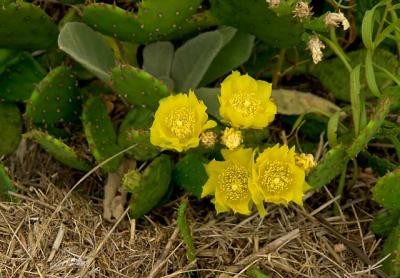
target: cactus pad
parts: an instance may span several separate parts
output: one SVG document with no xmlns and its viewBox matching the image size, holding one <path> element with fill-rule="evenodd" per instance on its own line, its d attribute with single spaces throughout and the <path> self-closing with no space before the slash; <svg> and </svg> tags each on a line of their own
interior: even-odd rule
<svg viewBox="0 0 400 278">
<path fill-rule="evenodd" d="M 143 108 L 137 107 L 130 111 L 126 116 L 121 125 L 119 129 L 118 141 L 119 145 L 123 148 L 127 148 L 133 145 L 137 145 L 128 151 L 127 150 L 127 154 L 133 157 L 134 159 L 142 161 L 151 159 L 159 154 L 159 150 L 155 146 L 150 143 L 150 134 L 149 129 L 153 121 L 153 115 L 152 111 Z"/>
<path fill-rule="evenodd" d="M 384 207 L 388 209 L 393 209 L 400 210 L 400 169 L 399 169 L 387 174 L 383 177 L 379 179 L 377 183 L 373 189 L 373 199 Z"/>
<path fill-rule="evenodd" d="M 16 102 L 25 101 L 29 99 L 36 85 L 44 78 L 46 74 L 46 70 L 37 62 L 33 59 L 31 55 L 23 53 L 19 57 L 17 62 L 13 64 L 6 68 L 4 72 L 0 76 L 0 102 L 8 101 L 12 102 Z"/>
<path fill-rule="evenodd" d="M 250 0 L 246 1 L 240 0 L 214 0 L 210 2 L 212 3 L 211 10 L 215 17 L 223 24 L 232 26 L 242 31 L 253 34 L 267 44 L 276 48 L 287 48 L 301 43 L 301 36 L 303 32 L 303 27 L 292 15 L 290 10 L 288 14 L 278 16 L 275 11 L 269 8 L 265 0 Z"/>
<path fill-rule="evenodd" d="M 0 103 L 0 125 L 1 129 L 0 134 L 0 156 L 6 155 L 11 153 L 17 148 L 21 138 L 22 128 L 22 122 L 20 112 L 17 106 L 13 104 Z"/>
<path fill-rule="evenodd" d="M 400 277 L 400 225 L 398 225 L 391 233 L 387 239 L 386 240 L 383 247 L 383 257 L 389 254 L 390 252 L 390 257 L 383 262 L 383 270 L 387 273 L 389 277 L 396 278 Z"/>
<path fill-rule="evenodd" d="M 131 217 L 136 219 L 141 217 L 153 209 L 161 201 L 163 196 L 167 193 L 171 179 L 172 165 L 172 161 L 168 155 L 163 154 L 152 161 L 145 169 L 140 180 L 138 180 L 137 171 L 134 170 L 126 174 L 123 179 L 123 184 L 124 188 L 128 188 L 132 194 L 130 202 L 130 213 Z"/>
<path fill-rule="evenodd" d="M 12 182 L 7 173 L 6 170 L 2 164 L 0 164 L 0 200 L 5 200 L 12 201 L 12 197 L 10 196 L 8 192 L 11 191 L 13 192 L 16 191 L 15 187 L 14 187 Z"/>
<path fill-rule="evenodd" d="M 92 4 L 86 7 L 83 12 L 83 19 L 87 24 L 96 30 L 118 39 L 126 41 L 134 41 L 140 43 L 147 43 L 159 40 L 177 32 L 181 35 L 182 30 L 189 32 L 198 27 L 202 27 L 198 20 L 193 20 L 192 17 L 196 12 L 201 0 L 189 0 L 185 1 L 175 0 L 171 1 L 155 0 L 145 0 L 140 3 L 138 14 L 126 11 L 114 5 L 102 4 Z M 192 24 L 195 28 L 189 28 Z M 185 28 L 179 27 L 184 24 Z"/>
<path fill-rule="evenodd" d="M 32 4 L 20 1 L 17 3 L 12 3 L 0 9 L 0 47 L 5 48 L 22 49 L 26 50 L 45 49 L 50 48 L 56 44 L 58 32 L 57 26 L 49 16 L 39 7 Z"/>
<path fill-rule="evenodd" d="M 319 162 L 317 167 L 311 172 L 308 178 L 309 184 L 314 188 L 319 188 L 326 185 L 340 173 L 345 169 L 348 160 L 347 157 L 346 148 L 342 145 L 338 145 L 327 152 L 321 162 Z"/>
<path fill-rule="evenodd" d="M 82 120 L 87 141 L 88 141 L 90 150 L 98 163 L 103 161 L 118 153 L 121 149 L 117 144 L 117 137 L 111 120 L 108 114 L 106 106 L 100 97 L 93 97 L 88 99 L 84 106 L 82 116 Z M 118 170 L 122 157 L 118 156 L 101 167 L 108 172 L 114 172 Z"/>
<path fill-rule="evenodd" d="M 49 125 L 49 126 L 62 123 L 78 122 L 81 109 L 81 97 L 77 88 L 76 80 L 70 68 L 60 66 L 49 73 L 40 83 L 34 91 L 27 104 L 26 114 L 31 121 L 35 124 Z"/>
<path fill-rule="evenodd" d="M 78 155 L 73 149 L 64 143 L 60 140 L 49 135 L 47 133 L 35 130 L 25 134 L 24 136 L 40 144 L 43 149 L 44 149 L 62 163 L 72 168 L 83 171 L 87 172 L 92 168 L 91 164 L 87 161 L 80 157 Z"/>
<path fill-rule="evenodd" d="M 152 76 L 147 72 L 128 65 L 122 65 L 113 69 L 112 74 L 112 86 L 118 94 L 126 99 L 129 103 L 154 110 L 158 107 L 158 103 L 160 99 L 170 95 L 169 89 L 157 79 Z"/>
<path fill-rule="evenodd" d="M 376 234 L 380 236 L 388 236 L 395 226 L 400 225 L 400 210 L 386 210 L 375 216 L 372 222 L 370 227 L 372 231 Z"/>
<path fill-rule="evenodd" d="M 198 198 L 200 198 L 202 191 L 202 187 L 206 182 L 208 178 L 204 165 L 207 163 L 207 159 L 203 157 L 200 153 L 196 152 L 192 152 L 187 154 L 186 156 L 179 160 L 173 172 L 172 178 L 174 183 L 182 188 L 186 191 L 191 193 Z"/>
</svg>

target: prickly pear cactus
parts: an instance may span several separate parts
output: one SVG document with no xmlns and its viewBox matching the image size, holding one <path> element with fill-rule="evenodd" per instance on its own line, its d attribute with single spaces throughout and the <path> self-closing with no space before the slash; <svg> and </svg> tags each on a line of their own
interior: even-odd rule
<svg viewBox="0 0 400 278">
<path fill-rule="evenodd" d="M 11 201 L 12 199 L 8 192 L 10 191 L 12 192 L 16 191 L 14 186 L 6 171 L 6 170 L 2 164 L 0 164 L 0 199 Z"/>
<path fill-rule="evenodd" d="M 87 24 L 96 30 L 118 39 L 126 41 L 134 41 L 140 43 L 147 43 L 165 38 L 167 36 L 171 37 L 174 32 L 180 33 L 183 30 L 190 32 L 201 26 L 197 21 L 191 18 L 197 11 L 198 7 L 202 1 L 200 0 L 188 0 L 184 1 L 178 0 L 169 1 L 157 0 L 143 0 L 139 6 L 139 10 L 137 14 L 126 11 L 114 5 L 102 4 L 92 4 L 86 7 L 83 12 L 83 19 Z M 194 28 L 188 28 L 190 23 Z M 185 28 L 181 28 L 184 22 Z"/>
<path fill-rule="evenodd" d="M 6 68 L 4 72 L 0 76 L 0 102 L 8 101 L 9 102 L 20 102 L 25 101 L 29 99 L 36 85 L 44 78 L 46 74 L 46 70 L 30 55 L 23 52 L 17 59 L 19 59 L 15 63 Z"/>
<path fill-rule="evenodd" d="M 384 244 L 382 257 L 386 256 L 389 254 L 391 254 L 389 258 L 383 262 L 383 269 L 389 276 L 390 277 L 397 278 L 395 277 L 400 277 L 400 225 L 398 225 L 391 233 L 387 239 L 386 240 Z"/>
<path fill-rule="evenodd" d="M 100 163 L 116 154 L 121 150 L 117 143 L 117 136 L 114 129 L 113 124 L 108 114 L 107 109 L 103 101 L 98 97 L 93 97 L 88 99 L 84 106 L 82 116 L 82 121 L 86 138 L 89 144 L 90 149 L 97 162 Z M 122 157 L 118 156 L 105 164 L 102 168 L 107 172 L 114 172 L 118 170 Z"/>
<path fill-rule="evenodd" d="M 129 103 L 154 110 L 158 107 L 158 102 L 160 99 L 170 95 L 169 89 L 157 79 L 152 76 L 145 71 L 136 68 L 128 65 L 122 65 L 113 69 L 112 74 L 112 87 L 120 96 L 126 99 Z"/>
<path fill-rule="evenodd" d="M 45 49 L 50 48 L 56 44 L 58 32 L 57 26 L 49 16 L 39 7 L 30 3 L 19 1 L 16 3 L 11 3 L 0 8 L 0 48 L 8 48 L 28 50 Z"/>
<path fill-rule="evenodd" d="M 141 217 L 153 209 L 161 201 L 163 196 L 167 193 L 171 179 L 172 165 L 172 161 L 168 155 L 162 154 L 162 155 L 153 160 L 145 169 L 140 179 L 138 177 L 136 170 L 127 173 L 123 179 L 123 185 L 132 195 L 130 202 L 130 213 L 131 217 L 136 219 Z"/>
<path fill-rule="evenodd" d="M 88 161 L 82 158 L 75 152 L 73 148 L 70 147 L 64 143 L 60 140 L 44 132 L 37 130 L 32 130 L 24 135 L 25 137 L 34 141 L 40 144 L 43 149 L 44 149 L 62 163 L 72 168 L 86 172 L 90 170 L 92 166 Z"/>
<path fill-rule="evenodd" d="M 387 174 L 383 177 L 379 179 L 372 191 L 373 193 L 373 199 L 387 209 L 391 209 L 400 210 L 400 169 L 399 169 Z"/>
<path fill-rule="evenodd" d="M 327 184 L 340 173 L 345 169 L 348 160 L 347 159 L 346 147 L 342 145 L 338 145 L 330 150 L 325 154 L 323 159 L 315 169 L 315 170 L 311 172 L 308 178 L 308 181 L 311 186 L 315 188 L 319 188 Z"/>
<path fill-rule="evenodd" d="M 158 155 L 160 151 L 156 147 L 150 143 L 150 133 L 149 129 L 153 121 L 153 112 L 147 109 L 138 107 L 131 110 L 126 116 L 121 124 L 119 129 L 118 140 L 118 144 L 123 148 L 127 148 L 133 145 L 136 145 L 127 152 L 128 155 L 137 160 L 142 161 L 149 160 L 153 158 Z"/>
<path fill-rule="evenodd" d="M 26 111 L 26 115 L 34 124 L 49 125 L 54 125 L 62 123 L 73 123 L 78 121 L 81 110 L 81 97 L 77 88 L 76 80 L 70 68 L 62 66 L 60 66 L 49 73 L 39 84 L 32 94 L 27 104 Z"/>
<path fill-rule="evenodd" d="M 386 210 L 376 216 L 375 217 L 371 223 L 370 229 L 376 234 L 380 236 L 388 236 L 393 229 L 398 225 L 400 225 L 400 210 Z"/>
<path fill-rule="evenodd" d="M 172 177 L 175 184 L 179 186 L 186 191 L 191 193 L 198 198 L 201 198 L 202 188 L 208 178 L 204 165 L 207 163 L 207 159 L 199 152 L 191 152 L 184 156 L 176 165 L 173 172 Z"/>
<path fill-rule="evenodd" d="M 211 3 L 211 11 L 216 18 L 223 24 L 232 26 L 238 29 L 255 35 L 264 42 L 269 45 L 276 48 L 284 48 L 297 45 L 301 42 L 301 36 L 304 31 L 302 25 L 293 17 L 292 12 L 293 8 L 289 7 L 288 6 L 287 11 L 280 9 L 279 15 L 272 9 L 268 5 L 265 0 L 250 0 L 246 1 L 240 0 L 213 0 Z"/>
<path fill-rule="evenodd" d="M 7 103 L 0 103 L 0 129 L 1 127 L 0 134 L 0 156 L 10 154 L 17 148 L 21 138 L 22 128 L 22 121 L 19 109 L 16 105 Z"/>
</svg>

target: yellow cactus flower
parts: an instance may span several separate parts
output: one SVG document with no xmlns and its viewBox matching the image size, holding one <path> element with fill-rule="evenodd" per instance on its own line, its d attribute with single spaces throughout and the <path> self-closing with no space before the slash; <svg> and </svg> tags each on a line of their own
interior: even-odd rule
<svg viewBox="0 0 400 278">
<path fill-rule="evenodd" d="M 305 191 L 309 189 L 309 185 L 305 181 L 305 170 L 295 164 L 295 152 L 294 147 L 290 149 L 286 145 L 279 147 L 279 145 L 275 145 L 274 147 L 265 149 L 258 157 L 253 167 L 253 181 L 250 187 L 252 198 L 262 216 L 266 214 L 263 204 L 264 201 L 274 203 L 287 205 L 291 200 L 302 206 L 302 199 Z"/>
<path fill-rule="evenodd" d="M 209 177 L 206 183 L 203 187 L 201 198 L 210 195 L 215 195 L 214 202 L 217 213 L 226 212 L 232 210 L 236 213 L 247 214 L 251 214 L 250 207 L 251 198 L 249 190 L 249 186 L 251 182 L 251 167 L 253 163 L 253 150 L 241 148 L 233 151 L 225 149 L 221 151 L 225 161 L 221 161 L 211 160 L 206 166 L 206 171 Z"/>
<path fill-rule="evenodd" d="M 225 128 L 225 129 L 221 137 L 221 140 L 224 145 L 229 149 L 231 150 L 235 149 L 240 146 L 240 145 L 243 141 L 243 138 L 241 133 L 240 130 L 236 130 L 233 128 Z"/>
<path fill-rule="evenodd" d="M 216 126 L 216 122 L 208 119 L 206 111 L 207 108 L 202 101 L 198 100 L 193 91 L 190 91 L 188 95 L 182 93 L 169 96 L 160 100 L 159 105 L 154 117 L 154 121 L 150 130 L 150 140 L 153 145 L 161 147 L 163 149 L 174 150 L 181 152 L 198 146 L 200 140 L 199 135 L 205 130 Z"/>
<path fill-rule="evenodd" d="M 272 88 L 271 84 L 267 82 L 253 79 L 253 78 L 246 74 L 242 75 L 237 71 L 233 71 L 221 84 L 221 94 L 219 98 L 220 106 L 219 112 L 222 118 L 232 126 L 238 128 L 246 128 L 261 129 L 269 125 L 274 119 L 275 115 L 277 112 L 277 107 L 270 99 Z"/>
<path fill-rule="evenodd" d="M 307 175 L 316 165 L 316 161 L 314 160 L 314 156 L 311 154 L 299 153 L 301 154 L 295 154 L 295 162 L 297 166 L 303 169 Z"/>
</svg>

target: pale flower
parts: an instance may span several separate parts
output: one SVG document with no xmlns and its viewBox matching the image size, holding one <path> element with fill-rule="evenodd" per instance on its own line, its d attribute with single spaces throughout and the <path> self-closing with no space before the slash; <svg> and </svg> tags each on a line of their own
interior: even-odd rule
<svg viewBox="0 0 400 278">
<path fill-rule="evenodd" d="M 338 13 L 334 13 L 328 12 L 326 16 L 325 17 L 325 24 L 328 26 L 334 27 L 338 27 L 340 24 L 342 25 L 344 30 L 346 30 L 350 28 L 350 24 L 349 22 L 342 12 L 339 11 Z"/>
</svg>

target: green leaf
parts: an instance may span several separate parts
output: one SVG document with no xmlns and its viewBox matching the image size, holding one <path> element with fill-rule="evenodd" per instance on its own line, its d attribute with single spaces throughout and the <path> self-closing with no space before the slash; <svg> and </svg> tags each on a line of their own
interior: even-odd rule
<svg viewBox="0 0 400 278">
<path fill-rule="evenodd" d="M 355 135 L 358 135 L 360 130 L 361 110 L 360 89 L 360 70 L 361 66 L 357 64 L 350 73 L 350 95 L 352 110 L 353 121 L 355 130 Z"/>
<path fill-rule="evenodd" d="M 198 99 L 203 101 L 204 103 L 207 107 L 207 113 L 212 116 L 217 120 L 221 120 L 221 117 L 219 113 L 219 108 L 220 106 L 218 98 L 219 94 L 219 89 L 217 88 L 199 88 L 195 90 L 195 93 Z"/>
<path fill-rule="evenodd" d="M 379 179 L 372 191 L 373 193 L 373 199 L 379 203 L 379 204 L 388 209 L 395 209 L 400 210 L 400 168 L 392 172 L 387 174 L 383 177 Z"/>
<path fill-rule="evenodd" d="M 157 42 L 146 46 L 143 50 L 143 69 L 145 70 L 157 78 L 161 79 L 170 76 L 171 68 L 174 55 L 174 47 L 172 43 L 165 41 Z"/>
<path fill-rule="evenodd" d="M 293 90 L 278 89 L 272 91 L 272 97 L 277 105 L 279 114 L 288 115 L 299 115 L 309 113 L 318 113 L 329 117 L 341 109 L 333 103 L 323 98 L 317 96 L 310 93 L 301 92 Z"/>
<path fill-rule="evenodd" d="M 202 80 L 200 84 L 202 86 L 206 85 L 234 69 L 238 67 L 248 60 L 251 54 L 254 44 L 254 39 L 255 37 L 244 32 L 237 31 L 231 39 L 224 46 L 215 58 L 209 67 Z"/>
<path fill-rule="evenodd" d="M 372 231 L 376 234 L 380 236 L 388 236 L 393 229 L 398 225 L 400 224 L 400 210 L 385 210 L 374 217 L 373 221 L 371 223 L 370 227 Z"/>
<path fill-rule="evenodd" d="M 400 225 L 394 228 L 394 229 L 386 240 L 384 244 L 382 253 L 382 257 L 384 257 L 390 254 L 390 257 L 383 262 L 383 270 L 392 278 L 396 278 L 400 277 Z"/>
<path fill-rule="evenodd" d="M 59 48 L 71 56 L 75 60 L 83 65 L 88 70 L 98 77 L 100 79 L 107 82 L 110 78 L 111 69 L 115 66 L 115 58 L 112 49 L 105 41 L 102 36 L 83 23 L 76 22 L 66 23 L 62 29 L 59 36 L 58 41 Z"/>
<path fill-rule="evenodd" d="M 21 117 L 20 112 L 17 106 L 13 104 L 3 103 L 2 105 L 0 102 L 0 125 L 1 129 L 0 134 L 0 156 L 11 154 L 18 146 L 21 138 L 22 128 L 22 121 Z"/>
<path fill-rule="evenodd" d="M 195 89 L 200 83 L 204 75 L 223 45 L 223 36 L 217 31 L 212 31 L 203 33 L 188 41 L 178 49 L 177 48 L 172 66 L 172 77 L 175 82 L 175 90 L 178 92 L 186 92 L 190 89 Z"/>
</svg>

